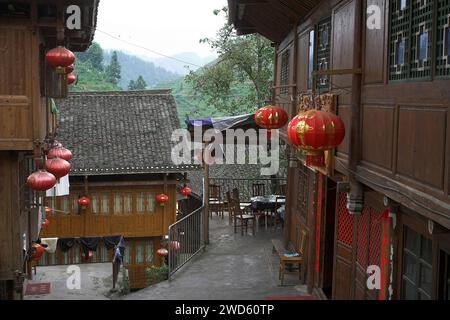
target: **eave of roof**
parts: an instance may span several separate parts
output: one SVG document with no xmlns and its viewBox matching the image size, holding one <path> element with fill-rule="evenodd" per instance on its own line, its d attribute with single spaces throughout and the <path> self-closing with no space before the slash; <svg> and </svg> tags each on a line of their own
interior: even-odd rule
<svg viewBox="0 0 450 320">
<path fill-rule="evenodd" d="M 318 4 L 321 0 L 228 0 L 229 14 L 229 23 L 233 24 L 239 35 L 258 33 L 276 43 L 281 43 L 295 25 L 310 13 Z"/>
</svg>

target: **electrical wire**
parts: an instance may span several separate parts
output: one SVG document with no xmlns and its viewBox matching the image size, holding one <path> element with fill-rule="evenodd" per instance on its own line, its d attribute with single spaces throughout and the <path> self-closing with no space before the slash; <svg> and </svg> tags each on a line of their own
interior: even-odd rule
<svg viewBox="0 0 450 320">
<path fill-rule="evenodd" d="M 203 67 L 197 64 L 180 59 L 164 54 L 154 50 L 132 42 L 123 39 L 119 36 L 115 36 L 109 33 L 96 28 L 95 30 L 111 38 L 116 40 L 127 44 L 147 51 L 160 56 L 176 61 L 181 63 L 190 65 L 196 67 L 200 68 Z"/>
</svg>

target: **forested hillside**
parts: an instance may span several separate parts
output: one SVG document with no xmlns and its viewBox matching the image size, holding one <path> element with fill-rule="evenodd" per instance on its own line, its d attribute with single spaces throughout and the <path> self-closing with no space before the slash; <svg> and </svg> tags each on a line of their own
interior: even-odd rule
<svg viewBox="0 0 450 320">
<path fill-rule="evenodd" d="M 125 90 L 128 88 L 130 81 L 135 81 L 140 75 L 144 79 L 145 83 L 150 87 L 164 81 L 168 81 L 177 79 L 181 77 L 181 75 L 167 70 L 161 67 L 156 66 L 154 63 L 146 61 L 138 57 L 119 51 L 117 51 L 118 60 L 122 68 L 121 79 L 119 82 L 120 87 Z M 104 54 L 104 60 L 109 61 L 112 55 L 112 51 L 106 51 Z"/>
</svg>

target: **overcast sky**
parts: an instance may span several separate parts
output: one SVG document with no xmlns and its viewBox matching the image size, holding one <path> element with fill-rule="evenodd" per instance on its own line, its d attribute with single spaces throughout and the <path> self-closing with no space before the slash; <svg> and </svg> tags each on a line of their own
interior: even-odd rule
<svg viewBox="0 0 450 320">
<path fill-rule="evenodd" d="M 212 54 L 208 46 L 204 44 L 198 44 L 201 38 L 214 36 L 216 32 L 225 22 L 224 15 L 214 16 L 213 11 L 227 5 L 227 0 L 132 0 L 101 0 L 99 10 L 97 26 L 98 30 L 95 35 L 95 41 L 99 42 L 104 48 L 120 49 L 133 52 L 139 55 L 145 54 L 149 56 L 158 57 L 156 55 L 144 50 L 114 39 L 102 33 L 102 31 L 131 43 L 139 45 L 167 55 L 172 55 L 182 52 L 195 52 L 202 56 L 207 56 Z"/>
</svg>

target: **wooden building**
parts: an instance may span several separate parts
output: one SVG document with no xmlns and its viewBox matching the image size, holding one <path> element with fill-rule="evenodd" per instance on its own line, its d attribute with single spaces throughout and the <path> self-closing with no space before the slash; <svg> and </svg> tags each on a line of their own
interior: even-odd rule
<svg viewBox="0 0 450 320">
<path fill-rule="evenodd" d="M 307 252 L 305 256 L 305 277 L 309 291 L 321 298 L 336 299 L 448 299 L 450 295 L 450 115 L 450 41 L 450 4 L 444 0 L 309 0 L 261 1 L 229 0 L 230 19 L 239 34 L 259 33 L 273 41 L 276 51 L 274 103 L 285 108 L 291 119 L 298 113 L 302 97 L 314 94 L 330 94 L 336 97 L 335 111 L 345 123 L 347 133 L 344 142 L 334 151 L 334 170 L 327 172 L 306 167 L 300 152 L 291 147 L 288 185 L 286 241 L 298 246 L 303 230 L 307 235 Z M 289 144 L 284 128 L 283 138 Z"/>
<path fill-rule="evenodd" d="M 25 0 L 19 1 L 1 1 L 0 3 L 0 185 L 0 197 L 3 203 L 0 207 L 0 299 L 21 299 L 23 284 L 27 275 L 27 255 L 31 242 L 37 238 L 39 230 L 38 219 L 38 198 L 25 185 L 27 176 L 35 170 L 34 156 L 39 157 L 43 144 L 54 132 L 51 119 L 49 93 L 54 83 L 52 79 L 52 70 L 45 62 L 45 53 L 58 45 L 63 45 L 73 51 L 84 51 L 90 44 L 95 30 L 98 0 L 71 0 L 69 5 L 76 5 L 80 10 L 80 24 L 77 29 L 66 28 L 66 11 L 69 1 L 46 0 L 40 1 Z"/>
<path fill-rule="evenodd" d="M 49 216 L 50 226 L 42 235 L 43 238 L 77 239 L 97 238 L 100 242 L 93 258 L 84 262 L 110 262 L 114 253 L 104 245 L 101 240 L 108 237 L 121 236 L 125 237 L 125 265 L 129 273 L 130 285 L 132 289 L 147 287 L 145 271 L 148 266 L 160 264 L 160 258 L 155 254 L 168 232 L 169 226 L 176 221 L 177 197 L 177 188 L 183 181 L 185 172 L 196 167 L 174 165 L 171 158 L 171 151 L 174 144 L 171 140 L 172 131 L 179 129 L 179 124 L 175 101 L 169 90 L 149 90 L 144 91 L 71 93 L 68 98 L 57 102 L 59 113 L 59 133 L 58 140 L 73 151 L 72 169 L 70 175 L 70 195 L 62 197 L 49 197 L 47 203 L 54 212 Z M 45 254 L 41 261 L 41 265 L 82 263 L 81 250 L 76 244 L 72 249 L 65 251 L 59 245 L 56 254 Z M 78 203 L 78 197 L 88 196 L 91 204 L 84 209 Z M 166 194 L 170 200 L 163 206 L 154 199 L 159 194 Z"/>
</svg>

